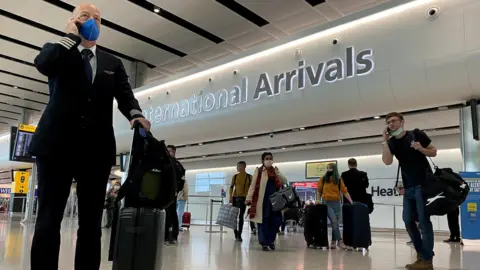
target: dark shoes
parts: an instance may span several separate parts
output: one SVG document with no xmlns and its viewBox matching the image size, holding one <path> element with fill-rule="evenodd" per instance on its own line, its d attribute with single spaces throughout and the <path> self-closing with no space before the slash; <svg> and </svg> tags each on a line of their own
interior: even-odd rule
<svg viewBox="0 0 480 270">
<path fill-rule="evenodd" d="M 417 260 L 415 263 L 406 265 L 405 268 L 409 270 L 434 270 L 432 260 L 425 260 L 419 259 L 421 260 Z"/>
<path fill-rule="evenodd" d="M 243 240 L 241 236 L 241 232 L 240 234 L 239 232 L 235 230 L 234 232 L 235 236 L 235 240 L 240 242 L 244 241 Z"/>
<path fill-rule="evenodd" d="M 274 244 L 270 245 L 263 245 L 262 248 L 263 251 L 274 251 L 276 247 L 275 246 Z"/>
<path fill-rule="evenodd" d="M 445 243 L 460 243 L 462 242 L 460 238 L 450 238 L 443 241 Z"/>
</svg>

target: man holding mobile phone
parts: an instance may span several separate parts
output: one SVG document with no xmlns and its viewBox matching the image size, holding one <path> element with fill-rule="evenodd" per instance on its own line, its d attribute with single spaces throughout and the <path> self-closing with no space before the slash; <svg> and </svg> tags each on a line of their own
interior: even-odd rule
<svg viewBox="0 0 480 270">
<path fill-rule="evenodd" d="M 76 7 L 66 25 L 65 36 L 54 43 L 46 43 L 34 61 L 35 66 L 40 73 L 48 77 L 50 98 L 31 142 L 29 151 L 36 157 L 38 176 L 38 208 L 31 253 L 31 270 L 58 270 L 60 244 L 60 229 L 73 178 L 77 183 L 79 220 L 77 233 L 74 269 L 79 270 L 87 269 L 92 270 L 99 269 L 101 258 L 101 223 L 107 183 L 116 154 L 114 131 L 112 124 L 114 99 L 116 99 L 120 111 L 132 125 L 137 121 L 148 131 L 151 124 L 146 120 L 129 84 L 127 75 L 121 60 L 97 48 L 96 43 L 100 34 L 101 18 L 100 11 L 93 4 L 83 4 Z"/>
<path fill-rule="evenodd" d="M 431 144 L 431 140 L 424 132 L 417 129 L 410 131 L 404 130 L 404 117 L 399 113 L 393 112 L 386 115 L 386 126 L 383 132 L 383 145 L 382 161 L 387 165 L 392 165 L 394 155 L 398 160 L 401 171 L 404 188 L 403 205 L 403 217 L 407 230 L 417 252 L 417 262 L 405 266 L 408 270 L 433 269 L 433 253 L 434 242 L 433 227 L 430 218 L 425 212 L 425 204 L 422 186 L 431 170 L 427 157 L 435 157 L 437 153 L 437 149 Z M 419 227 L 416 224 L 416 217 L 418 217 Z"/>
</svg>

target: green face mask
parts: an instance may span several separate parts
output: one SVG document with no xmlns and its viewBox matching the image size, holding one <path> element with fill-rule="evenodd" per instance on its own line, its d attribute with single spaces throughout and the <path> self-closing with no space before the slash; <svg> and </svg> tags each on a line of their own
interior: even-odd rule
<svg viewBox="0 0 480 270">
<path fill-rule="evenodd" d="M 399 127 L 401 128 L 398 128 L 398 129 L 394 131 L 390 131 L 390 135 L 392 136 L 396 136 L 400 135 L 403 131 L 403 128 Z"/>
</svg>

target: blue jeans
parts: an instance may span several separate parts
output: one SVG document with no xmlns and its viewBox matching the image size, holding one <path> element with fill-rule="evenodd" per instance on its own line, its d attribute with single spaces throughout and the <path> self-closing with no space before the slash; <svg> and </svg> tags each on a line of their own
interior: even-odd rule
<svg viewBox="0 0 480 270">
<path fill-rule="evenodd" d="M 185 200 L 178 200 L 177 203 L 177 212 L 179 224 L 179 228 L 181 228 L 182 224 L 182 220 L 185 208 L 186 202 Z"/>
<path fill-rule="evenodd" d="M 332 241 L 338 241 L 342 240 L 342 239 L 339 227 L 339 222 L 341 215 L 341 210 L 342 210 L 340 201 L 326 201 L 326 204 L 328 208 L 328 217 L 330 221 L 332 229 Z"/>
<path fill-rule="evenodd" d="M 408 233 L 412 241 L 417 252 L 423 260 L 432 260 L 434 255 L 433 249 L 434 247 L 434 242 L 433 227 L 429 216 L 425 212 L 425 206 L 422 188 L 421 186 L 415 186 L 405 190 L 403 201 L 403 218 Z M 419 229 L 415 222 L 418 217 Z M 419 227 L 421 231 L 420 234 Z"/>
</svg>

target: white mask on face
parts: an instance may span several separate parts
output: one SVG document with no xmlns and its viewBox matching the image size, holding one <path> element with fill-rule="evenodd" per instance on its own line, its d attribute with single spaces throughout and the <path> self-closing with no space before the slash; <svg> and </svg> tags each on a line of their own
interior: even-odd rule
<svg viewBox="0 0 480 270">
<path fill-rule="evenodd" d="M 120 186 L 114 186 L 114 190 L 119 190 Z"/>
<path fill-rule="evenodd" d="M 398 128 L 398 129 L 394 131 L 390 131 L 390 135 L 392 136 L 396 136 L 400 135 L 403 131 L 403 128 L 399 127 L 401 128 Z"/>
<path fill-rule="evenodd" d="M 265 160 L 264 162 L 264 166 L 268 168 L 272 166 L 273 164 L 273 160 Z"/>
</svg>

